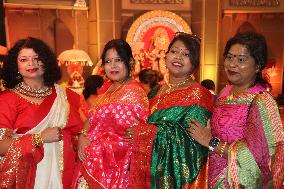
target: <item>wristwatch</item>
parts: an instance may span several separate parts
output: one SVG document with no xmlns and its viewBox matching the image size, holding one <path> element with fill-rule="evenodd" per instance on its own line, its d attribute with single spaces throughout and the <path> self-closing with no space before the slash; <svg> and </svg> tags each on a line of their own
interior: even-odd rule
<svg viewBox="0 0 284 189">
<path fill-rule="evenodd" d="M 212 137 L 209 142 L 209 147 L 208 145 L 209 151 L 213 152 L 215 148 L 219 145 L 220 141 L 220 139 L 216 137 Z"/>
</svg>

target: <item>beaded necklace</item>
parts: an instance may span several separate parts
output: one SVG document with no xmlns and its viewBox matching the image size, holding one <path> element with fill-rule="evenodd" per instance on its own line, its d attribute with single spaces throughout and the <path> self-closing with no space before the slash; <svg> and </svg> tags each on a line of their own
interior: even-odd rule
<svg viewBox="0 0 284 189">
<path fill-rule="evenodd" d="M 44 97 L 48 96 L 52 94 L 52 89 L 51 87 L 47 87 L 45 86 L 40 89 L 36 89 L 32 88 L 25 83 L 24 82 L 20 82 L 20 83 L 16 85 L 14 89 L 19 93 L 26 96 L 34 98 L 46 98 Z"/>
</svg>

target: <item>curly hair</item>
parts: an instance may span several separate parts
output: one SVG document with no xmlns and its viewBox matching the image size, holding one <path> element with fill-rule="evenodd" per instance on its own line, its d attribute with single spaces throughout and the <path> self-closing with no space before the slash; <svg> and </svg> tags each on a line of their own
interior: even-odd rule
<svg viewBox="0 0 284 189">
<path fill-rule="evenodd" d="M 105 46 L 102 53 L 102 65 L 106 64 L 105 63 L 106 56 L 106 52 L 110 49 L 115 49 L 120 58 L 122 59 L 124 64 L 126 65 L 128 72 L 129 76 L 133 67 L 133 62 L 134 64 L 132 52 L 130 45 L 125 41 L 121 39 L 114 39 L 110 41 L 105 45 Z"/>
<path fill-rule="evenodd" d="M 169 52 L 172 46 L 176 41 L 180 41 L 184 43 L 185 47 L 189 50 L 189 57 L 192 65 L 194 69 L 194 71 L 196 71 L 200 64 L 200 39 L 195 35 L 190 34 L 181 32 L 177 32 L 175 36 L 171 42 L 170 43 L 168 47 L 167 53 Z"/>
<path fill-rule="evenodd" d="M 260 69 L 260 70 L 257 74 L 256 79 L 254 83 L 255 84 L 257 83 L 265 85 L 270 85 L 268 81 L 263 77 L 261 72 L 265 67 L 267 63 L 267 44 L 264 36 L 258 33 L 254 32 L 245 32 L 241 33 L 238 33 L 227 41 L 224 51 L 223 56 L 224 58 L 228 55 L 229 51 L 233 45 L 237 44 L 244 45 L 247 49 L 250 55 L 254 60 L 257 65 L 259 65 Z"/>
<path fill-rule="evenodd" d="M 8 52 L 8 54 L 4 57 L 3 62 L 3 66 L 2 75 L 4 82 L 5 87 L 10 89 L 15 87 L 15 86 L 22 81 L 19 79 L 18 66 L 18 58 L 19 52 L 23 49 L 33 49 L 38 55 L 40 60 L 43 62 L 44 66 L 44 75 L 43 73 L 44 84 L 47 86 L 51 86 L 55 83 L 60 80 L 61 76 L 61 72 L 60 68 L 57 63 L 56 57 L 52 50 L 50 48 L 46 43 L 39 39 L 31 37 L 26 37 L 28 38 L 18 40 L 14 45 Z"/>
</svg>

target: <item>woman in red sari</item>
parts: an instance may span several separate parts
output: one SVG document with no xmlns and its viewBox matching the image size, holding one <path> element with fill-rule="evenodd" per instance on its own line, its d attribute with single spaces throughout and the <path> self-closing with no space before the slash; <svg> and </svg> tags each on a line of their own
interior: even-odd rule
<svg viewBox="0 0 284 189">
<path fill-rule="evenodd" d="M 82 124 L 78 111 L 79 105 L 79 96 L 72 91 L 55 84 L 61 77 L 61 71 L 56 61 L 56 57 L 47 45 L 42 41 L 38 39 L 29 37 L 16 42 L 14 46 L 9 50 L 8 54 L 4 59 L 3 70 L 3 78 L 5 86 L 8 89 L 0 94 L 0 154 L 1 158 L 0 163 L 0 188 L 15 188 L 19 189 L 23 188 L 58 189 L 64 188 L 69 189 L 71 185 L 75 162 L 76 155 L 72 148 L 71 137 L 76 135 L 81 128 Z"/>
<path fill-rule="evenodd" d="M 103 50 L 102 59 L 104 70 L 109 81 L 106 81 L 100 90 L 96 101 L 89 111 L 89 126 L 84 128 L 79 138 L 79 157 L 83 162 L 80 171 L 75 180 L 74 188 L 89 188 L 128 189 L 130 159 L 132 148 L 131 140 L 133 136 L 131 129 L 136 125 L 136 121 L 145 123 L 148 116 L 148 99 L 143 89 L 138 82 L 130 78 L 130 73 L 133 61 L 131 49 L 128 43 L 120 39 L 116 39 L 108 42 Z"/>
<path fill-rule="evenodd" d="M 133 144 L 134 144 L 130 167 L 130 188 L 137 189 L 173 188 L 177 189 L 184 188 L 207 188 L 207 156 L 208 150 L 199 144 L 190 137 L 186 130 L 189 118 L 194 118 L 199 120 L 205 127 L 207 119 L 211 116 L 211 111 L 213 107 L 213 98 L 210 92 L 192 79 L 191 75 L 198 69 L 199 63 L 200 40 L 195 36 L 185 33 L 181 33 L 176 36 L 169 45 L 166 57 L 166 65 L 169 71 L 169 83 L 162 86 L 154 97 L 150 99 L 150 108 L 151 112 L 147 124 L 140 123 L 136 128 Z"/>
</svg>

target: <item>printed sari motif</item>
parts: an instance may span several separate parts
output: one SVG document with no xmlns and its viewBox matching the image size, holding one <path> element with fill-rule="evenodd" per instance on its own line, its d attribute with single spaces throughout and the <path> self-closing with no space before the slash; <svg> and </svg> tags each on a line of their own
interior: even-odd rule
<svg viewBox="0 0 284 189">
<path fill-rule="evenodd" d="M 132 127 L 136 124 L 134 120 L 145 123 L 148 117 L 148 113 L 149 105 L 147 97 L 144 91 L 135 80 L 125 84 L 119 89 L 112 93 L 108 99 L 98 100 L 97 104 L 89 112 L 90 127 L 88 137 L 91 143 L 84 149 L 87 157 L 86 161 L 84 161 L 80 171 L 81 173 L 88 183 L 90 188 L 94 188 L 98 186 L 98 188 L 121 188 L 125 189 L 128 188 L 129 166 L 130 158 L 132 151 L 132 145 L 128 139 L 125 139 L 125 135 L 126 129 Z M 105 98 L 103 94 L 98 96 L 98 99 Z M 107 83 L 103 85 L 109 85 Z"/>
<path fill-rule="evenodd" d="M 75 96 L 72 92 L 58 85 L 54 86 L 52 95 L 46 97 L 40 105 L 32 104 L 15 93 L 11 91 L 6 91 L 2 94 L 0 103 L 5 110 L 0 112 L 1 127 L 0 130 L 8 129 L 13 131 L 14 140 L 10 146 L 8 151 L 0 163 L 0 188 L 38 188 L 70 188 L 72 175 L 75 162 L 75 153 L 72 154 L 71 141 L 71 135 L 75 135 L 80 129 L 82 125 L 78 112 L 75 111 L 79 106 L 74 107 L 74 103 L 69 103 L 69 99 L 77 100 L 78 95 Z M 46 143 L 42 147 L 36 148 L 33 143 L 31 134 L 40 132 L 48 127 L 56 127 L 58 126 L 62 127 L 63 138 L 60 142 Z"/>
<path fill-rule="evenodd" d="M 264 88 L 257 84 L 246 92 L 229 96 L 232 86 L 227 87 L 216 102 L 216 106 L 213 111 L 212 122 L 212 134 L 229 144 L 228 160 L 214 153 L 209 153 L 209 188 L 283 188 L 284 171 L 284 136 L 282 124 L 276 102 L 270 94 L 266 92 Z"/>
<path fill-rule="evenodd" d="M 154 112 L 150 116 L 147 124 L 139 124 L 136 129 L 136 135 L 134 141 L 134 149 L 131 160 L 130 175 L 130 185 L 132 189 L 153 188 L 207 188 L 207 157 L 208 149 L 202 146 L 193 140 L 185 129 L 190 118 L 194 118 L 206 126 L 207 120 L 211 115 L 211 111 L 213 107 L 213 98 L 209 91 L 198 84 L 194 84 L 184 89 L 178 90 L 160 96 L 150 100 L 150 106 Z"/>
</svg>

